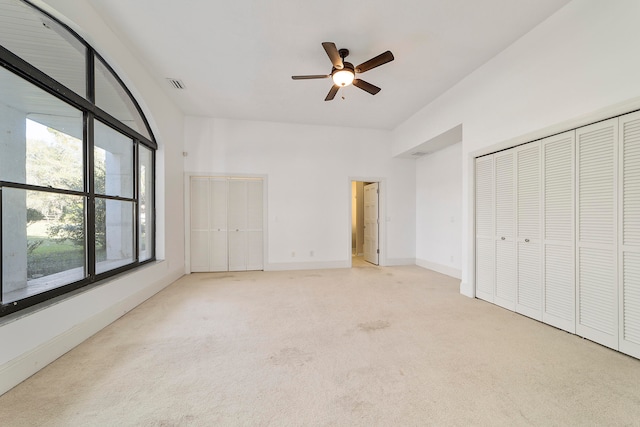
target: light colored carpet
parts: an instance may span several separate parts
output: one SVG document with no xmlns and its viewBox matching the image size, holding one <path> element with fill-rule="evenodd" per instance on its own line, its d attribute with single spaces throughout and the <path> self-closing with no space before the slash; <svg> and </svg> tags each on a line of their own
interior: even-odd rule
<svg viewBox="0 0 640 427">
<path fill-rule="evenodd" d="M 383 426 L 444 425 L 640 425 L 640 361 L 495 306 L 458 295 L 458 280 L 414 266 L 384 268 L 361 264 L 352 269 L 291 272 L 202 273 L 186 276 L 0 398 L 0 426 Z"/>
</svg>

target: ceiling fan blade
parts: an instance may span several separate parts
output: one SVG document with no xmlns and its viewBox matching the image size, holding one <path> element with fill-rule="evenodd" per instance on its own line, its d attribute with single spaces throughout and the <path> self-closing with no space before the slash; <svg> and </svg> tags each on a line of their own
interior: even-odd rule
<svg viewBox="0 0 640 427">
<path fill-rule="evenodd" d="M 333 100 L 337 93 L 340 88 L 341 87 L 337 85 L 333 85 L 326 97 L 325 100 L 325 101 L 329 101 Z"/>
<path fill-rule="evenodd" d="M 339 70 L 344 67 L 342 58 L 341 58 L 338 50 L 336 46 L 333 42 L 323 42 L 322 45 L 330 59 L 334 67 Z"/>
<path fill-rule="evenodd" d="M 377 94 L 377 93 L 382 89 L 365 81 L 360 79 L 355 79 L 354 78 L 353 85 L 373 95 Z"/>
<path fill-rule="evenodd" d="M 357 66 L 354 70 L 358 73 L 363 73 L 367 71 L 377 67 L 394 60 L 394 56 L 389 50 Z"/>
<path fill-rule="evenodd" d="M 316 79 L 321 79 L 330 77 L 330 75 L 304 75 L 300 76 L 292 76 L 292 79 L 295 80 Z"/>
</svg>

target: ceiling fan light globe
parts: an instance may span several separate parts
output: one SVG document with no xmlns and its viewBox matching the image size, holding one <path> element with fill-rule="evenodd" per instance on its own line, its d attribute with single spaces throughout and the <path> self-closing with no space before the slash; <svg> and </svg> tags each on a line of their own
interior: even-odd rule
<svg viewBox="0 0 640 427">
<path fill-rule="evenodd" d="M 344 70 L 339 70 L 333 73 L 332 77 L 334 84 L 338 86 L 343 87 L 350 85 L 353 81 L 355 77 L 353 71 L 346 69 L 342 69 Z"/>
</svg>

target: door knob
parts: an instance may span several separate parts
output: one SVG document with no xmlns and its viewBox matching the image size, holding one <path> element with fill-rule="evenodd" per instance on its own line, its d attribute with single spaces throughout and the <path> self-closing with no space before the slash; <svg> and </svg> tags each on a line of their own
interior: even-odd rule
<svg viewBox="0 0 640 427">
<path fill-rule="evenodd" d="M 505 238 L 506 237 L 501 237 L 501 241 L 502 239 L 504 242 Z"/>
<path fill-rule="evenodd" d="M 526 239 L 523 241 L 528 242 L 529 242 L 529 239 Z"/>
</svg>

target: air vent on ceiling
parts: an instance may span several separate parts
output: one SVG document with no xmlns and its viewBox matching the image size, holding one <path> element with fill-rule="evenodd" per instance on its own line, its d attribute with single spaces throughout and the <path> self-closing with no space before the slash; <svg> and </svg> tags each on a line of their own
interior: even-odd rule
<svg viewBox="0 0 640 427">
<path fill-rule="evenodd" d="M 416 158 L 424 156 L 430 153 L 428 152 L 417 151 L 417 152 L 412 153 L 411 156 L 416 157 Z"/>
<path fill-rule="evenodd" d="M 185 84 L 179 79 L 169 78 L 165 79 L 168 81 L 171 86 L 175 89 L 179 89 L 181 90 L 186 88 Z"/>
</svg>

